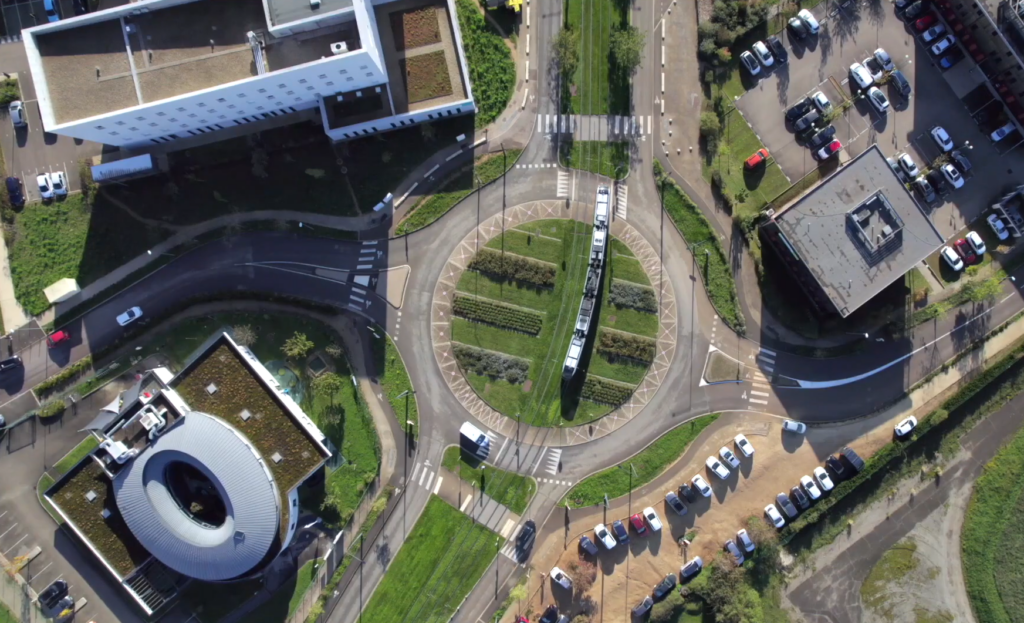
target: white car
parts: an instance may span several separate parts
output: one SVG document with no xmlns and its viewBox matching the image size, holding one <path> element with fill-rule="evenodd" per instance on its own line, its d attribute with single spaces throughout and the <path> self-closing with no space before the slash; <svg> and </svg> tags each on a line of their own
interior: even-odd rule
<svg viewBox="0 0 1024 623">
<path fill-rule="evenodd" d="M 807 493 L 811 500 L 818 500 L 821 496 L 821 491 L 818 487 L 815 482 L 810 476 L 805 475 L 800 478 L 800 484 Z"/>
<path fill-rule="evenodd" d="M 997 129 L 990 134 L 991 139 L 995 142 L 997 142 L 1001 140 L 1014 131 L 1015 127 L 1013 123 L 1011 121 L 1005 125 Z"/>
<path fill-rule="evenodd" d="M 38 175 L 37 176 L 37 183 L 42 199 L 54 199 L 54 191 L 52 181 L 48 173 L 43 173 Z"/>
<path fill-rule="evenodd" d="M 754 551 L 755 547 L 754 543 L 750 537 L 746 529 L 742 529 L 737 532 L 737 540 L 739 543 L 747 553 Z"/>
<path fill-rule="evenodd" d="M 820 27 L 819 23 L 809 10 L 803 9 L 798 12 L 797 16 L 803 21 L 812 35 L 818 34 Z"/>
<path fill-rule="evenodd" d="M 918 422 L 914 416 L 910 416 L 897 424 L 895 427 L 895 434 L 899 437 L 903 437 L 909 434 L 916 426 Z"/>
<path fill-rule="evenodd" d="M 897 162 L 904 173 L 911 179 L 917 178 L 920 174 L 919 169 L 912 157 L 904 152 L 897 155 Z"/>
<path fill-rule="evenodd" d="M 710 497 L 712 493 L 712 490 L 708 483 L 699 475 L 695 475 L 691 480 L 693 484 L 700 492 L 704 497 Z"/>
<path fill-rule="evenodd" d="M 742 565 L 745 559 L 734 541 L 731 539 L 726 542 L 725 547 L 728 552 L 733 555 L 735 562 L 737 566 Z"/>
<path fill-rule="evenodd" d="M 1009 238 L 1009 232 L 1004 224 L 996 214 L 990 214 L 986 219 L 990 227 L 995 234 L 1001 241 Z"/>
<path fill-rule="evenodd" d="M 617 544 L 616 540 L 609 531 L 604 524 L 598 524 L 595 528 L 595 535 L 597 538 L 607 550 L 611 550 L 615 548 Z"/>
<path fill-rule="evenodd" d="M 725 461 L 730 467 L 734 469 L 740 467 L 740 462 L 738 458 L 729 448 L 724 446 L 720 449 L 719 454 L 724 462 Z"/>
<path fill-rule="evenodd" d="M 942 247 L 940 254 L 945 261 L 953 271 L 959 271 L 963 270 L 964 266 L 962 261 L 958 254 L 950 247 L 947 245 Z"/>
<path fill-rule="evenodd" d="M 123 313 L 118 315 L 116 319 L 119 325 L 125 326 L 133 322 L 143 315 L 140 307 L 136 306 L 130 308 Z"/>
<path fill-rule="evenodd" d="M 970 245 L 978 255 L 983 255 L 987 250 L 984 242 L 978 233 L 974 231 L 969 231 L 965 237 Z"/>
<path fill-rule="evenodd" d="M 885 115 L 890 105 L 886 96 L 878 87 L 872 86 L 868 91 L 868 98 L 871 104 L 879 114 Z"/>
<path fill-rule="evenodd" d="M 776 528 L 781 528 L 786 524 L 784 519 L 777 509 L 774 504 L 770 504 L 765 507 L 765 514 Z"/>
<path fill-rule="evenodd" d="M 933 55 L 938 56 L 955 44 L 956 38 L 953 34 L 948 34 L 931 46 L 930 50 Z"/>
<path fill-rule="evenodd" d="M 949 184 L 955 189 L 962 188 L 965 182 L 960 172 L 951 164 L 948 163 L 941 166 L 941 170 L 944 177 Z"/>
<path fill-rule="evenodd" d="M 733 439 L 736 445 L 744 455 L 746 457 L 750 457 L 756 452 L 754 448 L 743 434 L 739 434 Z"/>
<path fill-rule="evenodd" d="M 557 566 L 550 571 L 550 576 L 553 581 L 565 589 L 570 591 L 572 588 L 572 580 Z"/>
<path fill-rule="evenodd" d="M 894 71 L 895 66 L 889 54 L 882 48 L 879 48 L 874 51 L 873 55 L 875 59 L 883 69 L 885 71 Z"/>
<path fill-rule="evenodd" d="M 863 60 L 861 64 L 867 69 L 873 80 L 876 82 L 880 81 L 884 75 L 884 71 L 880 64 L 876 61 L 874 57 L 870 56 Z"/>
<path fill-rule="evenodd" d="M 23 103 L 19 100 L 14 100 L 9 105 L 9 114 L 13 125 L 15 128 L 25 126 L 28 124 L 25 120 L 24 108 Z"/>
<path fill-rule="evenodd" d="M 685 580 L 697 574 L 702 570 L 703 564 L 702 559 L 698 556 L 696 556 L 680 568 L 680 575 L 683 580 Z"/>
<path fill-rule="evenodd" d="M 51 174 L 51 179 L 53 186 L 53 191 L 56 196 L 67 196 L 68 192 L 68 186 L 66 177 L 63 171 L 58 171 Z"/>
<path fill-rule="evenodd" d="M 946 33 L 946 29 L 944 24 L 939 23 L 925 31 L 921 36 L 923 42 L 927 44 Z"/>
<path fill-rule="evenodd" d="M 867 89 L 872 86 L 873 80 L 867 69 L 859 63 L 853 63 L 850 67 L 850 75 L 856 83 L 861 89 Z"/>
<path fill-rule="evenodd" d="M 710 470 L 719 478 L 723 480 L 727 479 L 730 475 L 730 471 L 714 456 L 710 456 L 706 461 L 706 467 Z"/>
<path fill-rule="evenodd" d="M 954 146 L 952 141 L 949 135 L 943 127 L 939 126 L 935 126 L 930 131 L 931 136 L 939 148 L 944 152 L 948 152 L 952 150 Z"/>
<path fill-rule="evenodd" d="M 826 492 L 830 491 L 835 487 L 830 477 L 824 468 L 819 466 L 813 470 L 813 474 L 822 490 Z"/>
<path fill-rule="evenodd" d="M 740 56 L 740 60 L 751 76 L 755 76 L 759 74 L 760 70 L 760 66 L 754 57 L 752 53 L 748 51 L 743 51 Z"/>
<path fill-rule="evenodd" d="M 784 431 L 793 432 L 799 434 L 804 434 L 806 431 L 806 424 L 792 420 L 785 420 L 782 427 Z"/>
<path fill-rule="evenodd" d="M 642 513 L 648 525 L 652 531 L 660 531 L 662 528 L 662 524 L 658 516 L 652 507 L 648 507 L 643 509 Z"/>
<path fill-rule="evenodd" d="M 832 109 L 832 104 L 822 91 L 817 91 L 811 95 L 811 99 L 816 108 L 823 114 L 829 113 Z"/>
<path fill-rule="evenodd" d="M 774 60 L 768 48 L 764 42 L 758 40 L 752 47 L 754 54 L 765 68 L 773 65 Z"/>
</svg>

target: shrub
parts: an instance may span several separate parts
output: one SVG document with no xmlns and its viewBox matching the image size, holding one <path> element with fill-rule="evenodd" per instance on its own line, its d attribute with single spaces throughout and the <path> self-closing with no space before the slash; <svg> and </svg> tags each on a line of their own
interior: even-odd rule
<svg viewBox="0 0 1024 623">
<path fill-rule="evenodd" d="M 530 363 L 528 360 L 497 352 L 458 343 L 453 343 L 453 349 L 455 357 L 461 368 L 472 373 L 498 380 L 504 380 L 513 384 L 520 384 L 526 381 Z"/>
<path fill-rule="evenodd" d="M 700 134 L 706 139 L 719 137 L 721 129 L 721 122 L 718 115 L 714 112 L 708 111 L 701 114 L 700 119 Z"/>
<path fill-rule="evenodd" d="M 588 375 L 582 389 L 581 397 L 592 402 L 616 407 L 627 402 L 634 391 L 634 386 L 613 382 L 609 380 Z"/>
<path fill-rule="evenodd" d="M 495 120 L 503 111 L 511 99 L 515 84 L 516 72 L 510 51 L 497 31 L 485 19 L 477 9 L 474 0 L 456 0 L 456 8 L 475 101 L 478 110 L 475 121 L 477 127 L 483 127 Z"/>
<path fill-rule="evenodd" d="M 616 307 L 626 307 L 654 314 L 658 312 L 658 302 L 653 288 L 620 281 L 613 281 L 609 291 L 609 302 Z"/>
<path fill-rule="evenodd" d="M 57 374 L 43 381 L 34 387 L 33 390 L 37 397 L 41 398 L 60 388 L 64 387 L 79 377 L 83 373 L 91 367 L 92 363 L 92 356 L 87 356 L 70 365 Z"/>
<path fill-rule="evenodd" d="M 64 412 L 67 407 L 63 399 L 56 399 L 45 403 L 38 409 L 38 417 L 44 419 L 56 416 Z"/>
<path fill-rule="evenodd" d="M 0 105 L 7 107 L 13 101 L 20 99 L 21 95 L 17 79 L 13 78 L 8 78 L 0 82 Z"/>
<path fill-rule="evenodd" d="M 468 269 L 478 272 L 499 280 L 508 281 L 515 281 L 528 285 L 544 288 L 553 288 L 555 284 L 556 271 L 555 266 L 525 257 L 484 248 L 479 251 L 469 263 Z"/>
<path fill-rule="evenodd" d="M 91 164 L 88 158 L 79 160 L 79 175 L 81 182 L 83 196 L 87 204 L 91 206 L 94 201 L 100 185 L 94 181 L 91 170 Z"/>
<path fill-rule="evenodd" d="M 485 299 L 481 299 L 463 295 L 457 295 L 453 304 L 453 311 L 454 315 L 473 321 L 532 335 L 537 335 L 541 330 L 544 317 L 535 312 Z"/>
<path fill-rule="evenodd" d="M 654 359 L 656 344 L 655 340 L 637 335 L 602 329 L 599 338 L 598 350 L 611 359 L 624 358 L 649 363 Z"/>
</svg>

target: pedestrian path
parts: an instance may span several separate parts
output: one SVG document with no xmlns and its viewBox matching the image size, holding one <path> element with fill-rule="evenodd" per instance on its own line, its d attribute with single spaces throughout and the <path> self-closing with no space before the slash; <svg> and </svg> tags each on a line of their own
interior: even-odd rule
<svg viewBox="0 0 1024 623">
<path fill-rule="evenodd" d="M 559 198 L 563 198 L 568 197 L 570 188 L 570 176 L 567 170 L 559 169 L 558 173 L 557 188 L 556 196 Z"/>
<path fill-rule="evenodd" d="M 537 133 L 543 134 L 550 139 L 558 135 L 570 135 L 577 140 L 595 140 L 599 141 L 618 140 L 627 140 L 631 138 L 644 139 L 653 132 L 653 117 L 649 115 L 624 116 L 612 115 L 607 116 L 556 114 L 537 114 Z"/>
</svg>

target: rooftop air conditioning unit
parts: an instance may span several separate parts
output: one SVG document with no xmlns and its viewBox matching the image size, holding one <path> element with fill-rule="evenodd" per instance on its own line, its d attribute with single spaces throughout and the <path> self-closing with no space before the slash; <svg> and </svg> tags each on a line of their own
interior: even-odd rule
<svg viewBox="0 0 1024 623">
<path fill-rule="evenodd" d="M 333 55 L 339 55 L 349 52 L 348 47 L 346 42 L 336 42 L 330 44 L 331 51 Z"/>
<path fill-rule="evenodd" d="M 310 0 L 310 4 L 311 10 L 316 10 L 320 8 L 321 4 L 321 0 Z"/>
</svg>

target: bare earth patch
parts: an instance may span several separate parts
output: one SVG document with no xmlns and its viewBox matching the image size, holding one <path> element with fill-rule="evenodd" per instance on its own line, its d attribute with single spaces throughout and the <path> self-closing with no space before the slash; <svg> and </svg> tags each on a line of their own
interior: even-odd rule
<svg viewBox="0 0 1024 623">
<path fill-rule="evenodd" d="M 444 51 L 438 51 L 403 59 L 400 63 L 406 82 L 406 87 L 410 104 L 453 94 Z"/>
<path fill-rule="evenodd" d="M 392 30 L 394 34 L 395 46 L 397 50 L 407 50 L 441 42 L 436 8 L 432 6 L 411 10 L 392 13 L 390 17 Z"/>
</svg>

